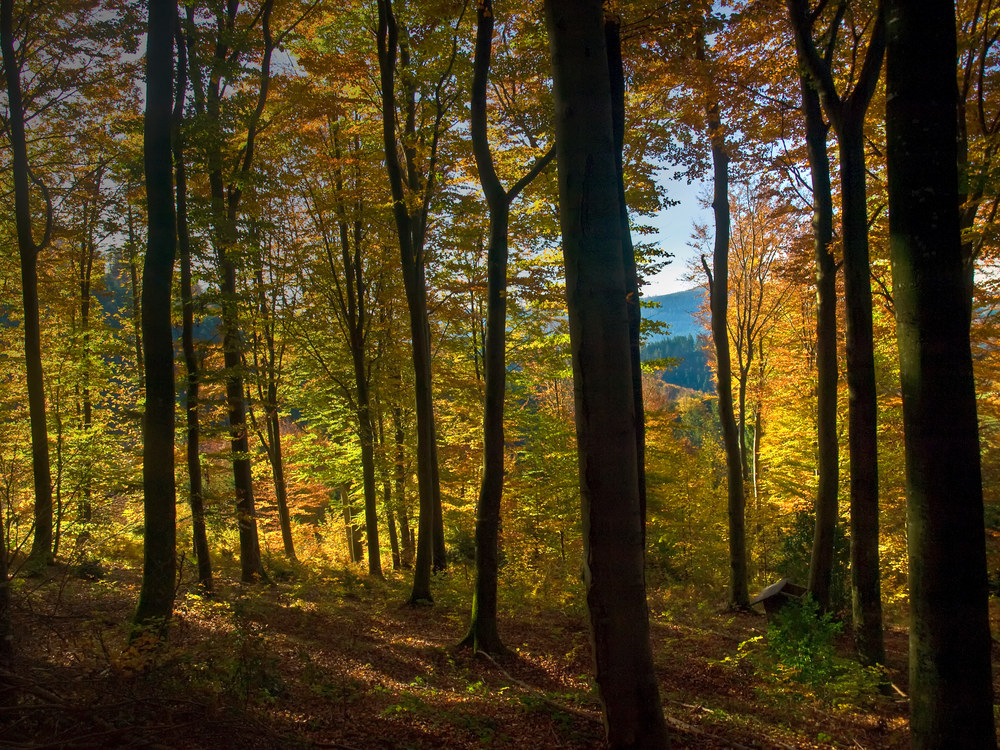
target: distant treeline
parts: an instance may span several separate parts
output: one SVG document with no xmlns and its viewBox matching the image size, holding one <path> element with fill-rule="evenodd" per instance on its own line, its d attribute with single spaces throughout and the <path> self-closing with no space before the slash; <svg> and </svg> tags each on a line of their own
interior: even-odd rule
<svg viewBox="0 0 1000 750">
<path fill-rule="evenodd" d="M 644 346 L 641 351 L 641 360 L 645 362 L 661 360 L 669 360 L 660 375 L 665 382 L 700 391 L 709 391 L 713 389 L 711 373 L 708 365 L 706 351 L 699 337 L 688 336 L 672 336 L 652 342 Z"/>
</svg>

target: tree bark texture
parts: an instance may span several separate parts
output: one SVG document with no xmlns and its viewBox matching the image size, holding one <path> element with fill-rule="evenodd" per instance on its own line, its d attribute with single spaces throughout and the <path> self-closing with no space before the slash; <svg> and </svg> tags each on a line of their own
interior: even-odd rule
<svg viewBox="0 0 1000 750">
<path fill-rule="evenodd" d="M 52 209 L 47 191 L 39 180 L 35 183 L 41 188 L 46 206 L 46 225 L 42 240 L 36 244 L 32 230 L 32 212 L 29 182 L 31 178 L 27 152 L 20 73 L 13 45 L 13 0 L 1 0 L 0 5 L 0 39 L 8 99 L 8 123 L 12 155 L 15 221 L 21 270 L 25 360 L 32 448 L 32 464 L 35 496 L 34 511 L 34 532 L 29 558 L 31 568 L 49 563 L 53 553 L 53 520 L 52 493 L 40 335 L 37 262 L 39 252 L 48 244 L 52 225 Z"/>
<path fill-rule="evenodd" d="M 132 636 L 137 637 L 145 627 L 163 635 L 172 612 L 176 574 L 176 546 L 174 460 L 174 356 L 171 323 L 171 287 L 176 239 L 171 153 L 173 66 L 173 45 L 176 11 L 176 0 L 150 0 L 146 66 L 146 111 L 144 121 L 144 164 L 148 211 L 148 245 L 143 270 L 142 315 L 146 382 L 146 403 L 143 428 L 144 550 L 143 576 Z"/>
<path fill-rule="evenodd" d="M 893 0 L 887 1 L 887 125 L 890 244 L 904 415 L 911 621 L 910 650 L 911 747 L 926 750 L 962 747 L 976 750 L 996 747 L 991 670 L 991 652 L 979 438 L 958 206 L 955 5 L 944 0 L 914 4 Z"/>
<path fill-rule="evenodd" d="M 616 147 L 602 5 L 600 0 L 547 0 L 545 4 L 553 71 L 560 211 L 573 368 L 584 543 L 584 572 L 597 683 L 603 707 L 608 743 L 611 748 L 667 748 L 668 738 L 652 662 L 645 592 L 643 530 L 640 500 L 629 335 L 627 289 L 623 265 Z"/>
<path fill-rule="evenodd" d="M 801 83 L 806 130 L 806 139 L 812 183 L 813 207 L 813 236 L 816 272 L 817 456 L 818 483 L 815 504 L 815 529 L 810 564 L 808 589 L 822 611 L 829 609 L 833 566 L 835 533 L 838 517 L 839 473 L 839 445 L 837 433 L 837 385 L 838 381 L 836 295 L 836 263 L 832 252 L 833 232 L 833 206 L 829 157 L 827 149 L 827 126 L 823 120 L 820 97 L 807 78 L 801 77 Z"/>
</svg>

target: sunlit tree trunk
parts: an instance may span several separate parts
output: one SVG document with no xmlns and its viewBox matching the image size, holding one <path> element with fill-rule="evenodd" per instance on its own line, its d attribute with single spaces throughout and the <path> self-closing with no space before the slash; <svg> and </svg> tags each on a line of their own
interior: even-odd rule
<svg viewBox="0 0 1000 750">
<path fill-rule="evenodd" d="M 729 607 L 742 609 L 749 607 L 749 596 L 746 539 L 746 505 L 742 454 L 732 394 L 732 370 L 727 322 L 728 318 L 728 267 L 730 236 L 730 221 L 728 155 L 722 134 L 717 105 L 710 105 L 708 112 L 713 168 L 713 210 L 715 221 L 715 232 L 713 262 L 711 270 L 703 257 L 702 262 L 709 281 L 711 328 L 716 356 L 716 375 L 720 422 L 726 458 L 729 542 Z"/>
<path fill-rule="evenodd" d="M 643 529 L 639 485 L 634 405 L 625 270 L 623 266 L 617 159 L 602 3 L 598 0 L 547 0 L 545 5 L 552 60 L 562 236 L 573 369 L 584 540 L 584 572 L 597 683 L 603 707 L 608 744 L 613 748 L 665 748 L 669 741 L 652 663 L 645 592 Z"/>
<path fill-rule="evenodd" d="M 144 553 L 143 576 L 132 636 L 136 637 L 145 629 L 153 629 L 163 636 L 172 612 L 176 573 L 174 454 L 174 369 L 171 321 L 171 284 L 176 242 L 176 231 L 172 177 L 171 144 L 173 69 L 173 33 L 176 11 L 176 0 L 149 0 L 146 72 L 146 111 L 144 121 L 144 165 L 148 211 L 148 245 L 143 271 L 142 316 L 146 381 L 146 402 L 143 428 Z"/>
<path fill-rule="evenodd" d="M 942 750 L 946 748 L 991 749 L 996 747 L 991 666 L 991 648 L 979 436 L 958 206 L 955 5 L 944 0 L 914 4 L 887 0 L 887 97 L 886 116 L 891 258 L 903 402 L 911 617 L 910 634 L 910 746 L 922 750 Z"/>
<path fill-rule="evenodd" d="M 800 80 L 805 115 L 806 139 L 812 181 L 813 211 L 812 220 L 816 275 L 817 456 L 818 483 L 815 504 L 815 530 L 811 556 L 808 589 L 822 610 L 829 608 L 833 566 L 835 533 L 838 517 L 839 473 L 839 443 L 837 433 L 837 395 L 838 367 L 837 359 L 836 266 L 832 251 L 833 233 L 833 207 L 829 158 L 827 150 L 827 126 L 824 122 L 819 95 L 803 76 Z"/>
<path fill-rule="evenodd" d="M 48 192 L 40 181 L 35 181 L 43 195 L 46 208 L 46 226 L 42 240 L 36 244 L 32 232 L 32 213 L 29 182 L 30 176 L 26 142 L 20 72 L 13 45 L 13 0 L 1 0 L 0 5 L 0 44 L 6 81 L 8 114 L 7 123 L 12 154 L 12 174 L 14 185 L 14 212 L 21 271 L 25 360 L 32 450 L 32 464 L 35 496 L 34 509 L 34 532 L 29 557 L 29 567 L 37 569 L 50 562 L 53 552 L 53 509 L 43 372 L 42 368 L 39 315 L 37 260 L 39 252 L 47 245 L 51 236 L 52 208 Z"/>
</svg>

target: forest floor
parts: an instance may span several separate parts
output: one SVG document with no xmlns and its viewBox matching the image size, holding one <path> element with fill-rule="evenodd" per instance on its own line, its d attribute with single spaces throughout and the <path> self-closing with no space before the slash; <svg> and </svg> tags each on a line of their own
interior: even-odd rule
<svg viewBox="0 0 1000 750">
<path fill-rule="evenodd" d="M 106 565 L 84 569 L 52 566 L 45 577 L 14 580 L 16 656 L 14 671 L 5 675 L 17 692 L 13 703 L 0 694 L 0 748 L 339 748 L 345 750 L 428 748 L 601 748 L 603 733 L 593 681 L 585 613 L 578 592 L 505 600 L 501 632 L 512 654 L 496 661 L 455 648 L 467 625 L 471 583 L 462 568 L 436 581 L 434 606 L 406 607 L 407 577 L 391 573 L 387 582 L 368 580 L 349 570 L 311 571 L 268 586 L 246 587 L 220 576 L 212 599 L 180 591 L 168 647 L 125 650 L 126 626 L 137 598 L 138 572 Z M 908 746 L 905 630 L 887 629 L 888 676 L 896 687 L 883 696 L 854 671 L 823 673 L 810 685 L 799 672 L 774 664 L 766 647 L 767 624 L 764 616 L 721 612 L 717 593 L 699 602 L 694 594 L 671 589 L 651 592 L 652 639 L 661 693 L 675 748 L 900 748 Z M 840 635 L 838 649 L 847 653 L 848 639 Z"/>
</svg>

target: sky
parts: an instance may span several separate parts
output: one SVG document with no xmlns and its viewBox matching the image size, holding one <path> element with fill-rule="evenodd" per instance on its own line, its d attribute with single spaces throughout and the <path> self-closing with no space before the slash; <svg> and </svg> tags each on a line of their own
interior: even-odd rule
<svg viewBox="0 0 1000 750">
<path fill-rule="evenodd" d="M 691 288 L 697 284 L 683 279 L 689 272 L 689 264 L 694 255 L 693 249 L 687 245 L 691 237 L 694 221 L 711 224 L 712 210 L 701 206 L 698 197 L 705 189 L 704 183 L 687 184 L 684 180 L 677 181 L 664 178 L 668 196 L 679 203 L 658 213 L 655 217 L 642 219 L 644 223 L 649 223 L 658 230 L 658 235 L 644 239 L 657 242 L 674 255 L 672 261 L 658 274 L 650 279 L 641 294 L 646 297 L 667 294 Z"/>
</svg>

